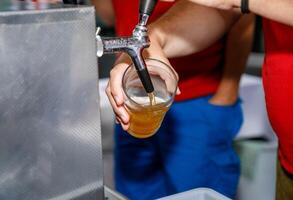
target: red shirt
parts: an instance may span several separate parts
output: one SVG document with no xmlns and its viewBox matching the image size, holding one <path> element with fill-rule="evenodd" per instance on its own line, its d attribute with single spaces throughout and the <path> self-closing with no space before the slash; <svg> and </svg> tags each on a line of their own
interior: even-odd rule
<svg viewBox="0 0 293 200">
<path fill-rule="evenodd" d="M 214 93 L 217 89 L 221 78 L 222 72 L 222 68 L 224 56 L 225 41 L 226 40 L 222 39 L 210 47 L 203 51 L 199 53 L 188 56 L 178 58 L 170 60 L 171 64 L 175 69 L 179 75 L 180 78 L 179 82 L 179 86 L 181 91 L 181 95 L 177 95 L 175 100 L 179 101 L 198 97 L 203 96 Z M 117 35 L 122 36 L 127 36 L 131 35 L 134 28 L 138 21 L 138 0 L 113 0 L 114 9 L 116 14 L 116 29 Z M 174 3 L 172 2 L 159 2 L 155 9 L 153 14 L 149 20 L 152 21 L 159 17 L 169 9 Z"/>
<path fill-rule="evenodd" d="M 293 28 L 264 18 L 263 24 L 265 39 L 265 53 L 266 53 L 263 70 L 263 78 L 265 93 L 266 103 L 270 121 L 274 130 L 278 136 L 279 140 L 279 151 L 278 153 L 281 164 L 287 171 L 293 174 Z"/>
</svg>

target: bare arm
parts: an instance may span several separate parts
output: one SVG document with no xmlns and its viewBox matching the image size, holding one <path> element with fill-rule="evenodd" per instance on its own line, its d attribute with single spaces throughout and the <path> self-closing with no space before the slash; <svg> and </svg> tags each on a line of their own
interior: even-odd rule
<svg viewBox="0 0 293 200">
<path fill-rule="evenodd" d="M 251 50 L 253 41 L 254 25 L 255 16 L 252 14 L 242 16 L 229 32 L 227 39 L 225 57 L 224 72 L 220 84 L 216 93 L 210 101 L 211 103 L 224 105 L 232 104 L 236 101 L 238 97 L 238 93 L 239 85 L 240 78 L 245 69 L 247 59 Z"/>
<path fill-rule="evenodd" d="M 107 26 L 113 26 L 115 22 L 115 16 L 113 7 L 112 2 L 111 0 L 91 0 L 92 3 L 95 7 L 97 15 L 99 15 L 99 16 Z"/>
<path fill-rule="evenodd" d="M 251 12 L 253 12 L 264 17 L 283 23 L 289 25 L 293 26 L 293 0 L 272 0 L 268 1 L 264 0 L 250 0 L 249 10 L 250 8 Z M 240 8 L 240 3 L 238 5 Z"/>
<path fill-rule="evenodd" d="M 223 36 L 228 31 L 238 18 L 238 14 L 230 11 L 221 11 L 211 8 L 200 6 L 187 0 L 181 0 L 174 5 L 167 13 L 150 26 L 150 30 L 149 34 L 151 42 L 151 46 L 143 52 L 148 57 L 152 57 L 163 61 L 169 64 L 167 58 L 187 55 L 205 49 Z M 129 116 L 124 106 L 123 92 L 121 84 L 122 80 L 122 75 L 130 61 L 127 55 L 122 54 L 111 71 L 110 78 L 106 91 L 106 93 L 116 115 L 116 119 L 120 122 L 124 130 L 127 130 L 129 126 Z"/>
<path fill-rule="evenodd" d="M 168 58 L 184 56 L 200 51 L 210 46 L 222 37 L 231 27 L 238 18 L 240 16 L 232 11 L 222 11 L 202 6 L 197 5 L 187 0 L 180 0 L 170 10 L 150 26 L 150 35 L 153 39 L 154 42 L 158 42 L 161 47 L 163 48 L 164 52 Z"/>
<path fill-rule="evenodd" d="M 249 10 L 254 13 L 267 18 L 283 23 L 288 25 L 293 26 L 293 0 L 249 0 Z M 239 8 L 241 4 L 241 0 L 190 0 L 190 1 L 207 6 L 222 9 L 228 9 Z"/>
</svg>

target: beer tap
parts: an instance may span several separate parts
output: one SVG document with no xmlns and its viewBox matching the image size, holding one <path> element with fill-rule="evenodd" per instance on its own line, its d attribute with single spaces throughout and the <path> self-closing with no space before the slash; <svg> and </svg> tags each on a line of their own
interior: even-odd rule
<svg viewBox="0 0 293 200">
<path fill-rule="evenodd" d="M 139 22 L 135 27 L 133 31 L 132 36 L 128 37 L 124 37 L 104 38 L 99 35 L 100 29 L 98 28 L 96 33 L 97 47 L 97 56 L 100 57 L 105 53 L 109 53 L 126 52 L 130 56 L 133 63 L 137 71 L 139 77 L 143 85 L 143 86 L 147 93 L 153 93 L 154 89 L 150 76 L 146 67 L 146 64 L 143 58 L 142 53 L 144 49 L 150 47 L 150 42 L 147 31 L 147 24 L 149 17 L 152 13 L 158 0 L 140 0 L 139 13 Z"/>
</svg>

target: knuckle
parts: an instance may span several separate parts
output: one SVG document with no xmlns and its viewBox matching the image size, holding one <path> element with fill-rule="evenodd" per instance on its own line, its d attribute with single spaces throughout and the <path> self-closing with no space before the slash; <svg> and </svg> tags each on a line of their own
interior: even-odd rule
<svg viewBox="0 0 293 200">
<path fill-rule="evenodd" d="M 110 89 L 110 93 L 114 96 L 117 96 L 117 91 L 115 90 L 115 86 L 114 88 Z"/>
<path fill-rule="evenodd" d="M 116 117 L 120 118 L 120 114 L 118 109 L 114 106 L 113 107 L 113 111 L 116 116 Z"/>
</svg>

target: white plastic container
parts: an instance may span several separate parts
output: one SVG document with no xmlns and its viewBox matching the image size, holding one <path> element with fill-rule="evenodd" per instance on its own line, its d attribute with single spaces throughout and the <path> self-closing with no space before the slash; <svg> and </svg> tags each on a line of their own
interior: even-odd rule
<svg viewBox="0 0 293 200">
<path fill-rule="evenodd" d="M 158 199 L 159 200 L 230 200 L 232 199 L 228 198 L 221 194 L 211 189 L 207 188 L 199 188 L 195 189 L 180 193 L 166 197 Z"/>
<path fill-rule="evenodd" d="M 277 140 L 267 141 L 257 141 L 245 140 L 243 141 L 238 141 L 235 145 L 241 160 L 241 175 L 239 183 L 237 195 L 239 200 L 275 200 L 275 189 L 276 173 L 277 145 Z"/>
<path fill-rule="evenodd" d="M 269 122 L 266 109 L 265 102 L 263 87 L 261 78 L 260 77 L 244 74 L 241 79 L 240 88 L 240 96 L 242 100 L 242 105 L 244 117 L 244 121 L 242 126 L 236 138 L 237 139 L 242 139 L 260 137 L 268 139 L 274 139 L 273 131 Z"/>
</svg>

